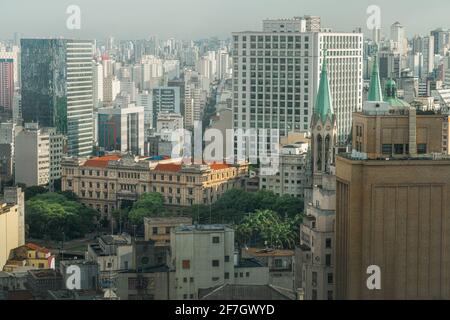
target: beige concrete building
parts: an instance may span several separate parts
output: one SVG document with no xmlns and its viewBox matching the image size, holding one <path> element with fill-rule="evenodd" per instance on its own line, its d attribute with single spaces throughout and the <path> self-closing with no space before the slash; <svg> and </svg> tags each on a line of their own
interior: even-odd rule
<svg viewBox="0 0 450 320">
<path fill-rule="evenodd" d="M 163 195 L 167 208 L 182 214 L 183 208 L 198 204 L 212 204 L 224 193 L 228 190 L 245 187 L 245 179 L 248 169 L 248 165 L 207 164 L 201 165 L 185 165 L 176 160 L 152 161 L 145 158 L 134 157 L 127 155 L 110 155 L 102 157 L 89 159 L 67 158 L 62 163 L 63 172 L 62 179 L 62 191 L 73 191 L 79 198 L 81 202 L 107 215 L 120 206 L 123 201 L 136 201 L 141 194 L 148 192 L 158 192 Z"/>
<path fill-rule="evenodd" d="M 226 284 L 249 285 L 269 285 L 269 268 L 255 259 L 241 259 L 239 254 L 235 252 L 234 243 L 234 230 L 224 225 L 196 225 L 194 226 L 182 226 L 174 228 L 171 233 L 171 265 L 175 270 L 175 299 L 182 300 L 190 300 L 199 299 L 199 292 L 203 289 L 214 289 Z"/>
<path fill-rule="evenodd" d="M 145 241 L 151 240 L 155 241 L 156 246 L 170 246 L 170 234 L 172 229 L 179 226 L 186 225 L 192 225 L 192 218 L 186 217 L 155 217 L 149 218 L 144 218 L 145 236 Z"/>
<path fill-rule="evenodd" d="M 8 259 L 11 250 L 25 244 L 25 236 L 24 199 L 24 195 L 20 188 L 5 188 L 3 199 L 0 198 L 0 270 L 2 270 Z"/>
<path fill-rule="evenodd" d="M 172 264 L 176 271 L 176 299 L 198 299 L 198 289 L 205 289 L 214 287 L 228 283 L 233 283 L 234 273 L 234 230 L 222 225 L 200 225 L 196 226 L 183 226 L 175 228 L 171 234 L 171 246 Z"/>
<path fill-rule="evenodd" d="M 61 175 L 61 161 L 65 153 L 66 145 L 66 138 L 56 132 L 56 128 L 39 128 L 38 123 L 30 123 L 25 125 L 25 129 L 18 133 L 16 137 L 15 154 L 15 183 L 24 183 L 27 187 L 34 186 L 44 186 L 48 184 L 52 190 L 54 181 L 60 179 Z"/>
<path fill-rule="evenodd" d="M 294 261 L 294 251 L 292 250 L 271 249 L 249 248 L 243 248 L 241 252 L 243 259 L 254 259 L 259 262 L 262 266 L 266 267 L 268 272 L 268 284 L 281 288 L 289 290 L 293 290 L 294 284 L 294 272 L 295 268 Z M 245 284 L 255 284 L 257 283 L 247 283 Z"/>
<path fill-rule="evenodd" d="M 19 209 L 17 205 L 13 204 L 8 204 L 4 202 L 0 201 L 0 269 L 4 269 L 3 268 L 7 261 L 11 250 L 23 244 L 19 238 L 19 227 L 20 223 L 19 214 Z"/>
<path fill-rule="evenodd" d="M 259 185 L 261 189 L 267 190 L 271 191 L 280 196 L 287 195 L 304 199 L 304 191 L 305 187 L 309 186 L 310 181 L 306 172 L 307 168 L 307 161 L 308 143 L 296 143 L 294 144 L 289 144 L 282 147 L 280 156 L 279 171 L 274 175 L 260 175 L 260 180 Z"/>
<path fill-rule="evenodd" d="M 366 104 L 362 112 L 353 114 L 353 154 L 339 154 L 336 160 L 337 189 L 336 194 L 336 297 L 340 299 L 450 299 L 450 208 L 450 158 L 442 153 L 443 121 L 447 121 L 445 116 L 437 114 L 421 114 L 404 102 L 396 98 L 396 89 L 394 81 L 388 81 L 384 101 L 373 101 Z M 369 276 L 367 270 L 369 266 L 379 266 L 381 288 L 369 290 L 367 283 Z"/>
</svg>

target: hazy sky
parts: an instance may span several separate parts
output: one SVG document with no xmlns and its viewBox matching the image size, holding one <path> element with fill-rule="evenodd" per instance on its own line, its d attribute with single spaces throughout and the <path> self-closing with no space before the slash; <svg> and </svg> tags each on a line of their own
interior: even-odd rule
<svg viewBox="0 0 450 320">
<path fill-rule="evenodd" d="M 197 39 L 212 36 L 223 38 L 229 37 L 232 31 L 260 30 L 262 18 L 285 18 L 306 15 L 321 15 L 324 26 L 340 31 L 351 31 L 356 27 L 366 28 L 366 8 L 370 5 L 375 4 L 380 6 L 385 34 L 392 22 L 399 21 L 406 27 L 408 35 L 425 34 L 437 27 L 450 27 L 450 0 L 444 0 L 283 0 L 73 0 L 0 0 L 0 38 L 12 38 L 13 32 L 19 32 L 22 37 L 69 36 L 79 38 L 92 38 L 103 39 L 110 35 L 120 39 L 131 39 L 146 38 L 151 35 L 158 35 L 163 38 L 172 37 L 187 39 Z M 72 4 L 77 5 L 81 8 L 82 18 L 81 30 L 71 31 L 66 28 L 66 8 Z"/>
</svg>

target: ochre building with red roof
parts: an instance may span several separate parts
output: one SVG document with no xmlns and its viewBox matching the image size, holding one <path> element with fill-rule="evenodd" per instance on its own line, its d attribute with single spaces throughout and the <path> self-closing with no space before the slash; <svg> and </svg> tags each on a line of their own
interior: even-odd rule
<svg viewBox="0 0 450 320">
<path fill-rule="evenodd" d="M 164 196 L 166 207 L 181 214 L 184 208 L 198 204 L 203 204 L 207 205 L 215 202 L 222 194 L 231 189 L 244 188 L 248 169 L 248 164 L 233 165 L 222 163 L 185 164 L 173 159 L 160 160 L 154 161 L 150 158 L 144 158 L 114 154 L 106 156 L 87 159 L 69 158 L 62 161 L 62 191 L 73 191 L 83 203 L 97 210 L 104 215 L 108 216 L 125 201 L 132 202 L 136 201 L 141 194 L 149 192 L 158 192 Z"/>
</svg>

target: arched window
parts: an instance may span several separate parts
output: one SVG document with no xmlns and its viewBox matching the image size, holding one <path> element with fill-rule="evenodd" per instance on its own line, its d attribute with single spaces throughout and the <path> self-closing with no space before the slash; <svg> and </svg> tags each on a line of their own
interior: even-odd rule
<svg viewBox="0 0 450 320">
<path fill-rule="evenodd" d="M 330 160 L 330 155 L 331 139 L 330 135 L 327 135 L 325 139 L 325 160 L 324 158 L 325 164 L 325 171 L 328 172 L 329 172 Z"/>
<path fill-rule="evenodd" d="M 323 142 L 323 140 L 321 135 L 319 134 L 317 137 L 317 149 L 316 147 L 317 153 L 317 158 L 316 163 L 317 167 L 317 171 L 322 171 L 322 164 L 323 158 L 322 160 L 323 154 L 322 155 L 323 150 L 323 146 L 322 148 Z"/>
</svg>

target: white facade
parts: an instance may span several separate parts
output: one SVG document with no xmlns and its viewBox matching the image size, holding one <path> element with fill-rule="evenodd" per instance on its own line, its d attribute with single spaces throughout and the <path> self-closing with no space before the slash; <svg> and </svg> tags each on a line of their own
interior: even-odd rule
<svg viewBox="0 0 450 320">
<path fill-rule="evenodd" d="M 156 123 L 159 113 L 163 112 L 174 113 L 180 113 L 181 106 L 180 103 L 180 88 L 176 87 L 156 87 L 152 89 L 152 122 L 153 128 L 156 127 Z"/>
<path fill-rule="evenodd" d="M 115 106 L 99 108 L 98 113 L 98 138 L 99 146 L 109 150 L 109 146 L 113 146 L 116 147 L 116 141 L 110 141 L 105 137 L 112 133 L 111 131 L 120 137 L 120 149 L 115 149 L 123 153 L 131 152 L 136 155 L 144 155 L 144 107 L 138 107 L 133 104 L 117 105 L 113 105 Z M 116 126 L 118 122 L 119 127 Z"/>
<path fill-rule="evenodd" d="M 329 68 L 330 88 L 337 117 L 338 131 L 340 143 L 346 141 L 351 129 L 352 112 L 362 109 L 363 76 L 363 35 L 358 33 L 336 33 L 302 32 L 283 33 L 265 32 L 233 32 L 233 112 L 234 128 L 280 129 L 280 136 L 286 136 L 291 132 L 308 132 L 319 83 L 319 77 L 325 50 L 327 51 Z"/>
<path fill-rule="evenodd" d="M 308 143 L 303 143 L 301 144 L 295 144 L 283 146 L 280 157 L 279 172 L 275 175 L 260 175 L 260 189 L 269 190 L 280 196 L 287 195 L 304 199 L 304 189 L 309 186 L 309 180 L 307 176 L 307 161 Z"/>
<path fill-rule="evenodd" d="M 138 94 L 136 100 L 136 106 L 145 108 L 144 109 L 144 129 L 148 129 L 153 127 L 153 120 L 152 95 L 147 91 L 142 91 L 144 92 Z"/>
<path fill-rule="evenodd" d="M 103 100 L 106 103 L 112 103 L 120 92 L 120 81 L 114 76 L 109 76 L 104 79 Z"/>
<path fill-rule="evenodd" d="M 18 133 L 16 137 L 15 156 L 15 183 L 24 183 L 27 187 L 32 186 L 43 186 L 50 183 L 50 188 L 54 181 L 61 177 L 61 160 L 64 155 L 65 143 L 65 138 L 61 135 L 56 134 L 55 128 L 43 128 L 39 129 L 37 124 L 26 124 L 25 129 Z"/>
<path fill-rule="evenodd" d="M 104 98 L 104 92 L 103 94 L 104 87 L 103 66 L 103 65 L 99 63 L 95 63 L 93 71 L 94 75 L 93 74 L 94 81 L 93 96 L 94 104 L 94 108 L 98 108 L 103 100 Z"/>
<path fill-rule="evenodd" d="M 171 136 L 174 131 L 184 128 L 184 123 L 183 118 L 180 114 L 174 113 L 169 113 L 163 112 L 158 114 L 156 132 L 160 134 L 162 140 L 167 141 L 171 141 Z"/>
<path fill-rule="evenodd" d="M 195 121 L 201 121 L 204 107 L 205 107 L 207 98 L 207 94 L 203 83 L 202 78 L 197 72 L 189 70 L 185 70 L 185 112 L 184 116 L 185 124 L 186 129 L 193 128 Z"/>
<path fill-rule="evenodd" d="M 198 226 L 184 226 L 173 229 L 171 233 L 171 242 L 172 263 L 175 268 L 176 286 L 176 299 L 198 299 L 198 290 L 211 288 L 228 283 L 233 283 L 234 279 L 234 230 L 224 226 L 210 225 L 200 225 Z"/>
<path fill-rule="evenodd" d="M 93 149 L 94 134 L 93 123 L 93 110 L 94 106 L 93 93 L 93 67 L 92 63 L 93 49 L 93 41 L 67 40 L 66 46 L 67 98 L 67 126 L 68 154 L 71 156 L 91 156 Z"/>
</svg>

